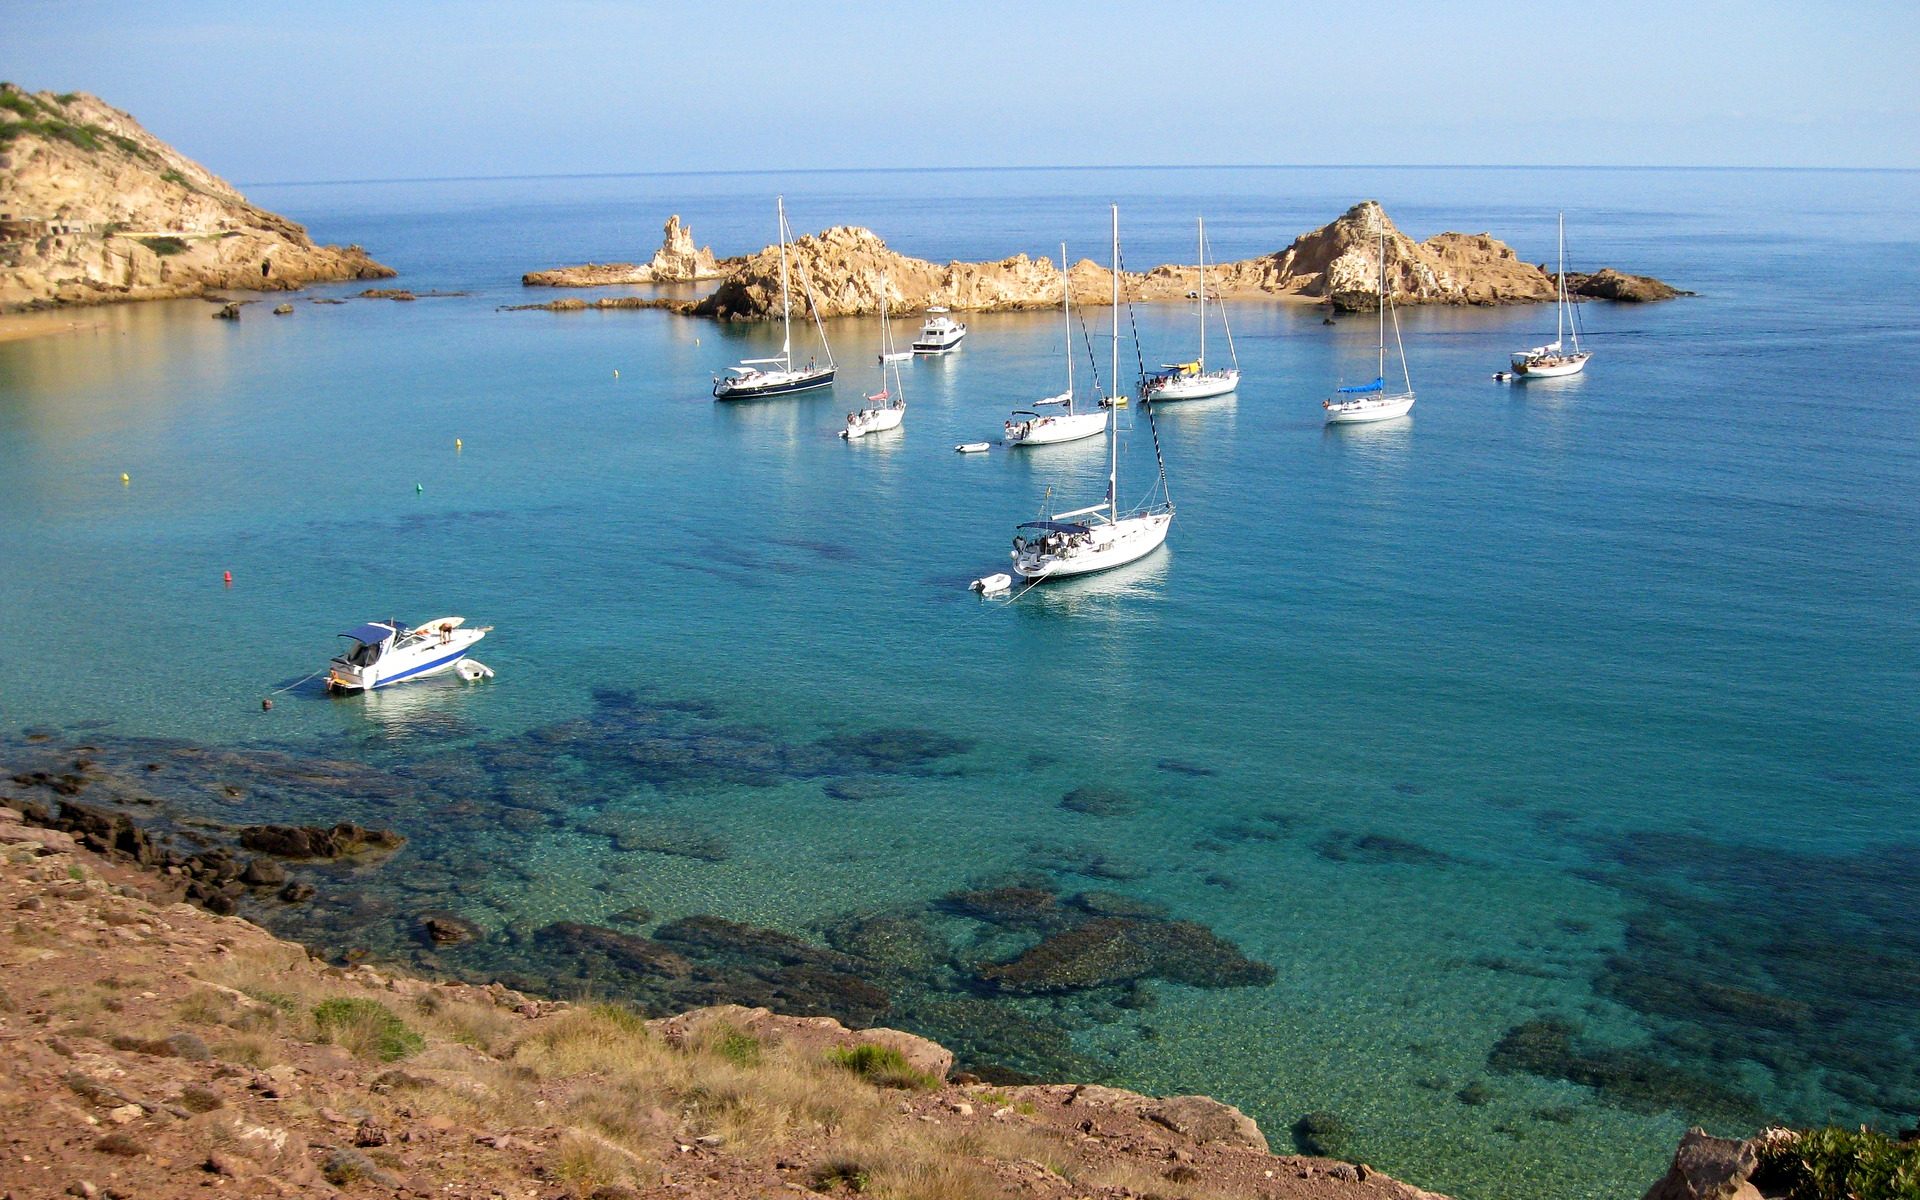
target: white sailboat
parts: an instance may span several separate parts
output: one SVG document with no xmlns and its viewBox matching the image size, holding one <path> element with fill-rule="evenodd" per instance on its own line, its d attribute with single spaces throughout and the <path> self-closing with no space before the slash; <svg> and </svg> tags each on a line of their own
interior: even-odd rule
<svg viewBox="0 0 1920 1200">
<path fill-rule="evenodd" d="M 1096 405 L 1094 411 L 1075 412 L 1073 368 L 1074 353 L 1067 252 L 1063 242 L 1061 250 L 1063 313 L 1067 375 L 1065 392 L 1037 401 L 1031 410 L 1016 410 L 1004 424 L 1005 442 L 1009 446 L 1052 444 L 1086 438 L 1103 433 L 1108 423 L 1107 410 Z M 1058 412 L 1040 410 L 1058 408 Z"/>
<path fill-rule="evenodd" d="M 906 407 L 904 384 L 899 365 L 908 355 L 900 355 L 894 351 L 888 306 L 889 281 L 883 273 L 881 284 L 881 313 L 882 343 L 880 356 L 880 391 L 865 395 L 867 406 L 847 414 L 846 427 L 839 433 L 842 438 L 852 440 L 870 434 L 899 428 L 904 418 Z M 890 388 L 888 381 L 889 367 L 894 377 Z"/>
<path fill-rule="evenodd" d="M 1512 354 L 1509 360 L 1515 375 L 1520 378 L 1546 378 L 1573 375 L 1583 370 L 1593 353 L 1581 348 L 1577 323 L 1573 320 L 1566 285 L 1565 260 L 1564 212 L 1559 217 L 1559 258 L 1556 302 L 1557 320 L 1556 338 L 1552 343 Z"/>
<path fill-rule="evenodd" d="M 1323 402 L 1327 424 L 1376 422 L 1406 416 L 1415 401 L 1396 314 L 1392 311 L 1391 299 L 1387 285 L 1387 258 L 1384 214 L 1380 227 L 1379 272 L 1379 329 L 1377 375 L 1371 383 L 1338 388 L 1336 394 Z M 1388 393 L 1385 382 L 1385 329 L 1390 312 L 1402 367 L 1405 391 Z"/>
<path fill-rule="evenodd" d="M 1206 291 L 1207 249 L 1204 231 L 1204 218 L 1199 218 L 1199 261 L 1198 314 L 1199 336 L 1198 352 L 1194 360 L 1183 363 L 1162 364 L 1162 372 L 1148 379 L 1143 387 L 1143 399 L 1158 402 L 1215 397 L 1235 391 L 1240 378 L 1240 372 L 1223 301 L 1217 301 L 1232 363 L 1231 367 L 1209 371 L 1206 366 L 1207 295 Z"/>
<path fill-rule="evenodd" d="M 1109 425 L 1110 465 L 1106 497 L 1102 503 L 1052 515 L 1018 526 L 1012 549 L 1013 571 L 1023 578 L 1034 581 L 1082 575 L 1114 568 L 1144 557 L 1164 544 L 1175 512 L 1165 492 L 1165 475 L 1162 463 L 1160 486 L 1162 498 L 1121 515 L 1117 500 L 1118 419 Z M 1119 357 L 1120 263 L 1117 205 L 1112 206 L 1113 233 L 1112 399 L 1119 397 Z"/>
<path fill-rule="evenodd" d="M 812 359 L 803 367 L 795 367 L 792 351 L 789 269 L 787 251 L 791 230 L 784 212 L 783 196 L 777 200 L 783 329 L 782 353 L 778 357 L 743 360 L 741 364 L 731 368 L 728 376 L 714 378 L 713 395 L 716 400 L 754 399 L 801 392 L 832 385 L 836 372 L 831 350 L 818 309 L 803 273 L 803 284 L 827 361 L 824 367 Z"/>
</svg>

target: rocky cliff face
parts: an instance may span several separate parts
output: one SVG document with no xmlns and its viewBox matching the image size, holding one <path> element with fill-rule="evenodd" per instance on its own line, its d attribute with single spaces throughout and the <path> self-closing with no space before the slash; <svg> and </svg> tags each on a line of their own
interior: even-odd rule
<svg viewBox="0 0 1920 1200">
<path fill-rule="evenodd" d="M 148 133 L 132 117 L 85 93 L 28 93 L 12 84 L 0 84 L 0 310 L 198 295 L 219 288 L 285 290 L 312 282 L 386 277 L 395 274 L 356 247 L 316 246 L 300 225 L 250 204 L 232 186 Z"/>
<path fill-rule="evenodd" d="M 1441 233 L 1420 243 L 1396 229 L 1376 201 L 1367 201 L 1273 254 L 1207 267 L 1208 294 L 1245 298 L 1296 297 L 1351 311 L 1373 310 L 1379 302 L 1380 227 L 1385 226 L 1388 288 L 1396 304 L 1506 304 L 1551 301 L 1557 289 L 1550 273 L 1520 259 L 1510 247 L 1486 234 Z M 797 240 L 788 250 L 796 314 L 808 312 L 807 290 L 822 317 L 878 313 L 883 278 L 890 308 L 900 314 L 939 304 L 956 310 L 993 311 L 1051 307 L 1060 303 L 1060 270 L 1053 262 L 1021 255 L 995 262 L 939 264 L 894 253 L 871 229 L 838 227 Z M 727 260 L 722 285 L 689 311 L 722 319 L 753 320 L 780 314 L 778 248 L 769 247 L 743 259 Z M 1199 287 L 1199 267 L 1170 265 L 1123 277 L 1123 292 L 1134 301 L 1181 300 Z M 1658 281 L 1605 270 L 1593 276 L 1587 295 L 1624 300 L 1658 299 L 1681 294 Z M 1102 305 L 1110 301 L 1110 271 L 1084 259 L 1068 272 L 1076 305 Z"/>
</svg>

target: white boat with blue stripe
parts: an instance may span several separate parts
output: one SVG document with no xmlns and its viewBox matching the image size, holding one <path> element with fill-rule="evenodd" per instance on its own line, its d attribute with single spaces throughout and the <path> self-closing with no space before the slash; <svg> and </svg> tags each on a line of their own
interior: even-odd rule
<svg viewBox="0 0 1920 1200">
<path fill-rule="evenodd" d="M 449 616 L 415 626 L 394 620 L 368 622 L 338 635 L 351 641 L 351 648 L 331 660 L 327 673 L 327 686 L 331 691 L 350 692 L 367 691 L 460 668 L 463 677 L 491 676 L 491 671 L 477 663 L 464 663 L 465 656 L 493 627 L 466 627 L 462 616 Z"/>
</svg>

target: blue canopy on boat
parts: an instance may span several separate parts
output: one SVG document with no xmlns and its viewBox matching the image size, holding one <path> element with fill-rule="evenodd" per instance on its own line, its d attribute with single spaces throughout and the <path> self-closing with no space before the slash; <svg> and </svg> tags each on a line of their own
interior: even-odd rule
<svg viewBox="0 0 1920 1200">
<path fill-rule="evenodd" d="M 1382 391 L 1384 386 L 1384 377 L 1378 377 L 1373 381 L 1363 385 L 1344 387 L 1337 389 L 1340 394 L 1372 393 Z"/>
<path fill-rule="evenodd" d="M 1023 523 L 1016 527 L 1022 529 L 1039 529 L 1051 532 L 1070 534 L 1090 533 L 1089 527 L 1083 524 L 1043 520 Z"/>
<path fill-rule="evenodd" d="M 391 624 L 367 623 L 348 631 L 343 631 L 339 636 L 350 638 L 364 644 L 378 644 L 395 635 L 397 631 L 408 628 L 397 621 Z"/>
</svg>

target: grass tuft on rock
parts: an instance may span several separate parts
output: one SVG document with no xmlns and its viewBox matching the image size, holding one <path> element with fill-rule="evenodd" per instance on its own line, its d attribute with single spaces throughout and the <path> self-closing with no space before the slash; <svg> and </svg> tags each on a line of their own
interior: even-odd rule
<svg viewBox="0 0 1920 1200">
<path fill-rule="evenodd" d="M 353 1052 L 357 1056 L 392 1063 L 419 1052 L 425 1045 L 424 1039 L 381 1002 L 363 998 L 333 998 L 314 1006 L 313 1017 L 322 1037 Z"/>
<path fill-rule="evenodd" d="M 930 1074 L 914 1069 L 897 1048 L 868 1043 L 850 1047 L 830 1049 L 826 1055 L 828 1061 L 878 1086 L 914 1090 L 929 1090 L 938 1084 Z"/>
</svg>

